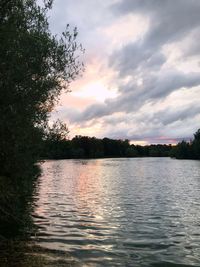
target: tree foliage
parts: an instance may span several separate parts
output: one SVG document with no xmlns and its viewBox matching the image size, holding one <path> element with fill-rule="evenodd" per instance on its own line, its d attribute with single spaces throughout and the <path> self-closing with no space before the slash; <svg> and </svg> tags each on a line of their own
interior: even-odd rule
<svg viewBox="0 0 200 267">
<path fill-rule="evenodd" d="M 68 139 L 69 132 L 68 128 L 66 124 L 62 122 L 58 119 L 57 121 L 53 122 L 52 126 L 48 126 L 46 129 L 45 139 L 48 141 L 55 142 L 63 141 L 64 140 Z"/>
<path fill-rule="evenodd" d="M 26 169 L 35 162 L 38 156 L 39 146 L 41 140 L 47 123 L 48 117 L 60 95 L 62 89 L 68 90 L 69 83 L 79 74 L 82 69 L 82 65 L 79 61 L 76 51 L 83 51 L 81 46 L 77 44 L 76 40 L 77 34 L 77 29 L 70 33 L 68 24 L 60 39 L 50 33 L 47 17 L 47 13 L 52 5 L 52 1 L 46 1 L 43 8 L 37 5 L 36 0 L 2 0 L 0 3 L 0 115 L 0 174 L 10 175 L 23 169 Z"/>
<path fill-rule="evenodd" d="M 182 141 L 175 146 L 171 152 L 171 156 L 178 159 L 200 159 L 200 128 L 194 135 L 194 139 L 191 141 L 190 142 Z"/>
<path fill-rule="evenodd" d="M 99 139 L 94 137 L 82 136 L 75 136 L 72 140 L 66 139 L 47 138 L 45 141 L 44 149 L 41 155 L 44 158 L 54 159 L 75 158 L 91 158 L 114 157 L 145 157 L 149 156 L 154 157 L 162 157 L 169 156 L 171 151 L 172 147 L 171 145 L 156 145 L 142 146 L 130 144 L 128 140 L 118 140 L 107 138 Z"/>
</svg>

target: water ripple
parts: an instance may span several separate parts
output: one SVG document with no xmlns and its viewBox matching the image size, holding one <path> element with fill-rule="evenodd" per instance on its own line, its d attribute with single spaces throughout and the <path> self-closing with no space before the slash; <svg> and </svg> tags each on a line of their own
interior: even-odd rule
<svg viewBox="0 0 200 267">
<path fill-rule="evenodd" d="M 37 230 L 32 239 L 41 247 L 46 250 L 46 256 L 53 254 L 54 267 L 66 261 L 73 266 L 153 266 L 157 267 L 194 266 L 200 266 L 200 225 L 199 221 L 200 215 L 200 161 L 181 161 L 164 158 L 148 158 L 136 159 L 118 159 L 80 160 L 47 161 L 42 165 L 43 174 L 40 178 L 35 196 L 35 203 L 33 217 Z"/>
</svg>

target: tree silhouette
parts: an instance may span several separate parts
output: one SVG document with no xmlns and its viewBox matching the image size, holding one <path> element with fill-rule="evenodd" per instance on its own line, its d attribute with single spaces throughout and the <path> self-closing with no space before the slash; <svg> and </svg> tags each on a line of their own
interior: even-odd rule
<svg viewBox="0 0 200 267">
<path fill-rule="evenodd" d="M 60 39 L 50 33 L 47 17 L 47 13 L 52 5 L 52 1 L 45 1 L 45 5 L 43 8 L 37 5 L 37 0 L 2 0 L 0 3 L 0 115 L 0 174 L 8 176 L 28 170 L 38 158 L 40 145 L 44 134 L 44 130 L 47 126 L 48 117 L 58 99 L 63 88 L 68 92 L 68 85 L 82 71 L 82 66 L 77 56 L 77 51 L 83 51 L 81 46 L 77 44 L 76 40 L 77 34 L 77 28 L 71 34 L 68 24 Z"/>
</svg>

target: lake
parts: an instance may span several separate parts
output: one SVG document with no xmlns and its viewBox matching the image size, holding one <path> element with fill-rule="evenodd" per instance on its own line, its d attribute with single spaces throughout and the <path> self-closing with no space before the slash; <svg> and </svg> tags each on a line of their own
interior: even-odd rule
<svg viewBox="0 0 200 267">
<path fill-rule="evenodd" d="M 45 161 L 42 165 L 42 174 L 38 182 L 34 197 L 34 208 L 33 213 L 34 223 L 37 227 L 37 231 L 32 237 L 33 241 L 44 250 L 44 256 L 48 256 L 50 260 L 54 262 L 53 266 L 94 266 L 158 266 L 200 266 L 200 161 L 186 160 L 178 160 L 167 158 L 121 158 L 119 159 L 71 160 Z"/>
</svg>

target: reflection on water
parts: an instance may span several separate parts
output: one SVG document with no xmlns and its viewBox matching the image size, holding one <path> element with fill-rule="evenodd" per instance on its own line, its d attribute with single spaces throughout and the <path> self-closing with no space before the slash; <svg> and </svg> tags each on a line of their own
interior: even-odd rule
<svg viewBox="0 0 200 267">
<path fill-rule="evenodd" d="M 42 165 L 43 173 L 39 180 L 38 189 L 35 194 L 35 209 L 33 215 L 34 222 L 37 227 L 37 234 L 32 235 L 32 239 L 43 250 L 43 254 L 51 259 L 51 265 L 49 259 L 49 266 L 64 266 L 68 263 L 72 266 L 200 266 L 200 161 L 181 161 L 164 158 L 143 158 L 141 159 L 112 159 L 47 161 Z"/>
<path fill-rule="evenodd" d="M 33 202 L 32 197 L 35 193 L 37 177 L 39 174 L 39 170 L 36 165 L 31 174 L 28 180 L 26 177 L 12 178 L 0 177 L 0 267 L 9 267 L 13 266 L 18 267 L 32 267 L 36 266 L 39 267 L 39 264 L 35 265 L 31 264 L 33 259 L 31 254 L 33 250 L 32 247 L 29 251 L 30 257 L 28 254 L 27 240 L 29 239 L 34 228 L 33 220 L 31 214 L 33 210 Z M 39 258 L 36 257 L 34 263 L 38 262 Z"/>
<path fill-rule="evenodd" d="M 181 161 L 164 158 L 143 158 L 141 159 L 113 159 L 46 161 L 42 166 L 42 174 L 37 182 L 30 185 L 17 183 L 17 188 L 1 178 L 0 183 L 0 267 L 29 267 L 104 266 L 151 266 L 160 267 L 167 266 L 172 267 L 179 266 L 200 266 L 200 161 Z M 7 214 L 1 208 L 6 207 Z"/>
</svg>

